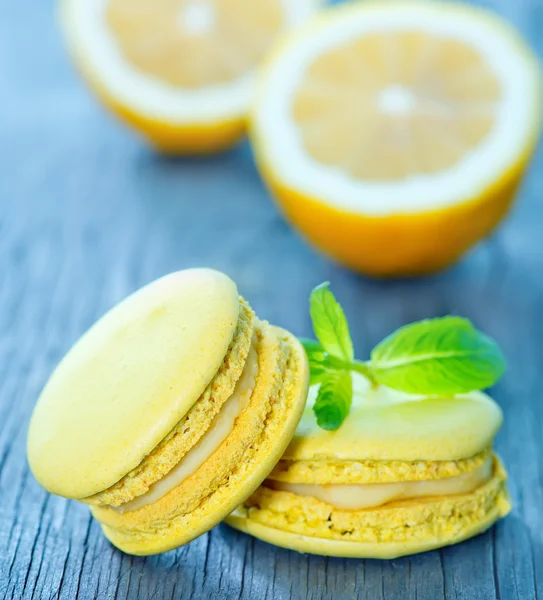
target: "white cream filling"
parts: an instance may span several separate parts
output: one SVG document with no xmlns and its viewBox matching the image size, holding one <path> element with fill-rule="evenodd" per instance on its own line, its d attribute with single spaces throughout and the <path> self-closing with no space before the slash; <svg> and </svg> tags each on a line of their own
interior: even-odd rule
<svg viewBox="0 0 543 600">
<path fill-rule="evenodd" d="M 255 386 L 258 373 L 258 356 L 253 340 L 244 368 L 232 394 L 212 421 L 210 428 L 199 441 L 166 476 L 151 486 L 148 492 L 118 507 L 110 507 L 120 513 L 136 510 L 141 508 L 160 499 L 198 470 L 198 469 L 217 449 L 234 428 L 235 421 L 240 414 L 247 408 Z"/>
<path fill-rule="evenodd" d="M 469 493 L 490 479 L 494 467 L 491 456 L 478 469 L 458 476 L 437 480 L 396 482 L 377 484 L 366 484 L 356 485 L 344 484 L 322 485 L 289 483 L 267 480 L 265 486 L 273 489 L 286 491 L 303 496 L 310 496 L 327 503 L 339 509 L 356 510 L 379 506 L 389 502 L 411 498 L 452 495 Z"/>
</svg>

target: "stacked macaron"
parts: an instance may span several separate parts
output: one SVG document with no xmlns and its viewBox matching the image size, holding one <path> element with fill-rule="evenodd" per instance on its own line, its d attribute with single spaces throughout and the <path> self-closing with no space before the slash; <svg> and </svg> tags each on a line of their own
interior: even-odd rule
<svg viewBox="0 0 543 600">
<path fill-rule="evenodd" d="M 294 438 L 276 467 L 257 491 L 226 520 L 230 525 L 276 545 L 304 552 L 348 557 L 392 558 L 455 543 L 482 532 L 510 510 L 504 468 L 492 450 L 493 440 L 502 422 L 501 410 L 487 395 L 478 392 L 447 398 L 422 398 L 400 393 L 381 386 L 374 390 L 362 376 L 353 375 L 355 390 L 350 414 L 338 431 L 326 431 L 318 427 L 312 409 L 316 388 L 311 388 L 310 399 Z"/>
<path fill-rule="evenodd" d="M 131 554 L 150 554 L 165 551 L 186 543 L 216 525 L 253 492 L 273 468 L 290 441 L 301 416 L 307 396 L 308 374 L 307 360 L 302 346 L 291 334 L 257 319 L 247 302 L 239 296 L 235 284 L 223 274 L 207 269 L 194 269 L 171 274 L 139 290 L 105 315 L 76 343 L 51 376 L 35 408 L 28 436 L 28 456 L 31 469 L 40 483 L 50 492 L 89 504 L 110 542 Z"/>
<path fill-rule="evenodd" d="M 274 544 L 299 551 L 338 556 L 390 558 L 455 543 L 485 530 L 510 509 L 504 468 L 491 448 L 503 418 L 499 407 L 483 392 L 429 394 L 429 389 L 483 389 L 503 373 L 503 359 L 494 342 L 460 318 L 435 319 L 403 328 L 379 344 L 368 363 L 355 360 L 344 313 L 324 284 L 311 295 L 311 315 L 319 340 L 301 343 L 288 332 L 258 320 L 229 277 L 210 269 L 193 269 L 167 275 L 134 293 L 103 317 L 75 344 L 51 376 L 34 410 L 28 436 L 28 457 L 33 474 L 48 491 L 89 504 L 109 541 L 127 553 L 144 555 L 166 551 L 187 543 L 225 519 L 231 526 Z M 423 338 L 441 349 L 434 369 L 420 370 Z M 409 336 L 418 354 L 409 368 Z M 383 379 L 401 388 L 394 390 L 378 381 Z M 311 387 L 307 404 L 309 375 L 318 384 Z M 427 390 L 415 396 L 413 386 Z M 396 351 L 403 353 L 401 362 L 393 357 Z"/>
</svg>

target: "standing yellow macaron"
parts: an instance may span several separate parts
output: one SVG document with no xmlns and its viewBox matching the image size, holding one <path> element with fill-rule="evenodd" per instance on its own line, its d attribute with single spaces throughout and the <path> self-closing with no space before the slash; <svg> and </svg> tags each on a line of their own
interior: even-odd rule
<svg viewBox="0 0 543 600">
<path fill-rule="evenodd" d="M 133 294 L 103 317 L 75 344 L 51 376 L 34 410 L 28 434 L 28 459 L 34 476 L 49 492 L 88 503 L 110 541 L 124 552 L 143 555 L 167 551 L 188 542 L 215 526 L 258 487 L 276 464 L 293 435 L 305 405 L 308 381 L 307 359 L 300 343 L 290 333 L 258 320 L 245 300 L 239 296 L 236 286 L 226 275 L 209 269 L 193 269 L 167 275 Z"/>
</svg>

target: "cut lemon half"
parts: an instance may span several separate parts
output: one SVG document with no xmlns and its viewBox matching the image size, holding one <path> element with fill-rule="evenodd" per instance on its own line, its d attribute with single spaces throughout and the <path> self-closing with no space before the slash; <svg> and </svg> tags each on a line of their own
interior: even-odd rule
<svg viewBox="0 0 543 600">
<path fill-rule="evenodd" d="M 230 146 L 241 137 L 245 129 L 246 115 L 251 97 L 254 71 L 272 43 L 282 31 L 301 23 L 319 7 L 319 0 L 194 0 L 61 0 L 61 18 L 69 48 L 82 72 L 99 97 L 120 116 L 144 134 L 161 150 L 174 152 L 214 151 Z"/>
<path fill-rule="evenodd" d="M 426 274 L 449 265 L 483 236 L 487 235 L 507 212 L 540 131 L 541 95 L 539 64 L 518 35 L 502 21 L 486 11 L 454 2 L 363 2 L 326 11 L 278 45 L 263 68 L 252 118 L 252 136 L 260 169 L 286 215 L 310 242 L 338 261 L 356 270 L 379 276 Z"/>
</svg>

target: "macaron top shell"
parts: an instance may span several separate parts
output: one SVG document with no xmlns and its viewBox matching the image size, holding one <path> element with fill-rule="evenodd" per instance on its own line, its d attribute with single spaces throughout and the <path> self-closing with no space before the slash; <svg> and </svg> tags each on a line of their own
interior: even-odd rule
<svg viewBox="0 0 543 600">
<path fill-rule="evenodd" d="M 372 390 L 364 378 L 355 374 L 353 378 L 353 400 L 349 416 L 338 430 L 332 432 L 319 428 L 312 410 L 317 391 L 316 387 L 311 388 L 308 403 L 295 435 L 282 458 L 295 461 L 336 459 L 343 460 L 359 460 L 448 461 L 470 457 L 488 448 L 502 423 L 502 411 L 486 394 L 476 392 L 451 398 L 425 398 L 408 395 L 383 387 Z"/>
<path fill-rule="evenodd" d="M 81 499 L 106 489 L 138 465 L 193 406 L 221 366 L 235 332 L 240 308 L 237 286 L 224 274 L 208 269 L 192 269 L 165 276 L 134 293 L 106 314 L 79 340 L 58 366 L 39 398 L 30 425 L 28 440 L 28 459 L 35 477 L 48 491 L 70 498 Z"/>
</svg>

